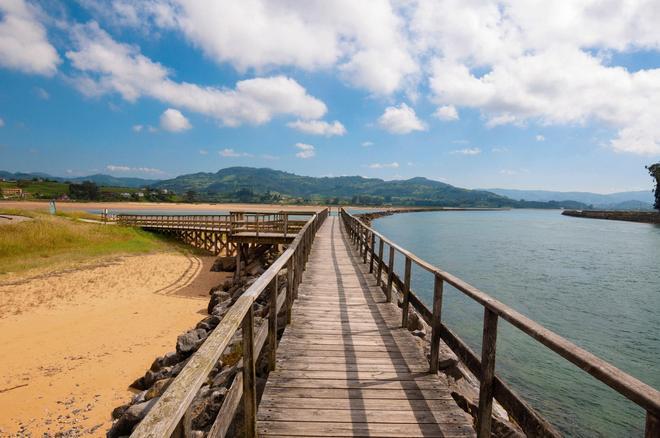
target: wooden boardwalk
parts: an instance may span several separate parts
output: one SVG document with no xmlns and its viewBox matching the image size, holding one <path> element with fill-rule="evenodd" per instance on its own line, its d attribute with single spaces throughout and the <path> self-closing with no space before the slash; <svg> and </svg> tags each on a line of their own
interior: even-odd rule
<svg viewBox="0 0 660 438">
<path fill-rule="evenodd" d="M 337 217 L 329 217 L 317 234 L 292 312 L 292 324 L 287 327 L 280 342 L 276 370 L 270 373 L 258 410 L 258 432 L 260 436 L 330 436 L 397 437 L 456 437 L 475 436 L 471 418 L 455 405 L 447 386 L 439 376 L 429 374 L 429 366 L 422 349 L 411 334 L 401 327 L 401 312 L 394 304 L 388 303 L 373 277 L 352 248 Z"/>
</svg>

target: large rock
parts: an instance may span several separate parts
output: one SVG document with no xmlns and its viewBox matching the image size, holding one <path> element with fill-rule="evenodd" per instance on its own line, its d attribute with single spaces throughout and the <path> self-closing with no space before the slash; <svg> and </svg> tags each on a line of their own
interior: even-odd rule
<svg viewBox="0 0 660 438">
<path fill-rule="evenodd" d="M 211 315 L 198 323 L 196 327 L 196 328 L 200 328 L 203 329 L 208 332 L 212 331 L 218 325 L 221 320 L 220 316 L 215 315 Z M 213 312 L 208 312 L 211 313 Z"/>
<path fill-rule="evenodd" d="M 231 256 L 223 256 L 217 258 L 212 266 L 211 271 L 218 272 L 231 272 L 235 271 L 236 267 L 236 258 Z"/>
<path fill-rule="evenodd" d="M 146 391 L 144 398 L 146 400 L 150 400 L 157 397 L 161 396 L 169 386 L 174 379 L 175 378 L 165 378 L 155 382 L 150 389 Z"/>
<path fill-rule="evenodd" d="M 217 305 L 226 301 L 230 299 L 232 295 L 227 292 L 221 291 L 216 291 L 212 293 L 207 309 L 207 313 L 211 314 L 213 310 Z"/>
<path fill-rule="evenodd" d="M 181 335 L 177 338 L 176 349 L 178 353 L 182 355 L 187 356 L 194 352 L 198 347 L 200 345 L 200 341 L 202 341 L 207 337 L 207 333 L 204 329 L 198 328 L 189 331 Z"/>
<path fill-rule="evenodd" d="M 149 411 L 155 404 L 158 400 L 158 397 L 145 402 L 136 404 L 135 404 L 126 409 L 118 420 L 115 422 L 107 433 L 107 438 L 114 438 L 130 434 L 134 426 L 146 416 Z"/>
<path fill-rule="evenodd" d="M 152 364 L 150 369 L 155 372 L 159 371 L 161 368 L 174 365 L 184 359 L 178 352 L 168 352 L 163 356 L 156 358 Z"/>
</svg>

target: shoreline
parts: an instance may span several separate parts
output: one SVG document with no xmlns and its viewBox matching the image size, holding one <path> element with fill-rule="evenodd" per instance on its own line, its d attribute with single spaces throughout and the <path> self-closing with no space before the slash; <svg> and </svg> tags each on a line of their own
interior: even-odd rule
<svg viewBox="0 0 660 438">
<path fill-rule="evenodd" d="M 581 218 L 585 218 L 607 220 L 614 220 L 630 222 L 634 222 L 652 224 L 660 224 L 660 212 L 648 211 L 626 211 L 604 210 L 564 210 L 561 215 Z"/>
</svg>

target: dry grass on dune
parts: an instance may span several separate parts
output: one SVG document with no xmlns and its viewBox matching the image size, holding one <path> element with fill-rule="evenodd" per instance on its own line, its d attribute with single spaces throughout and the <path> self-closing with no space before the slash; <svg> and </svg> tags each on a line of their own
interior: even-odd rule
<svg viewBox="0 0 660 438">
<path fill-rule="evenodd" d="M 34 220 L 0 226 L 0 275 L 35 268 L 39 268 L 62 263 L 81 261 L 93 257 L 114 254 L 125 254 L 144 253 L 157 250 L 163 250 L 175 247 L 170 242 L 159 236 L 137 229 L 100 224 L 80 222 L 77 218 L 87 218 L 87 214 L 70 214 L 53 216 L 41 213 L 12 210 L 0 210 L 0 214 L 9 214 L 29 216 Z"/>
</svg>

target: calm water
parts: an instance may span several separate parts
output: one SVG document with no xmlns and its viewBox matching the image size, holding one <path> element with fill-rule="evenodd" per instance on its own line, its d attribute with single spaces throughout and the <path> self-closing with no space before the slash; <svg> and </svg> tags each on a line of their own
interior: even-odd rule
<svg viewBox="0 0 660 438">
<path fill-rule="evenodd" d="M 621 222 L 564 217 L 558 211 L 514 210 L 491 212 L 437 212 L 398 214 L 374 221 L 374 227 L 396 242 L 430 262 L 460 277 L 529 317 L 655 388 L 660 388 L 660 226 Z M 567 436 L 643 437 L 644 412 L 634 404 L 521 333 L 500 319 L 497 350 L 497 373 Z M 452 287 L 446 287 L 443 314 L 444 321 L 479 353 L 480 349 L 483 309 Z M 428 273 L 413 269 L 412 287 L 427 304 L 431 304 L 433 278 Z M 397 271 L 402 271 L 403 261 L 397 260 Z"/>
</svg>

